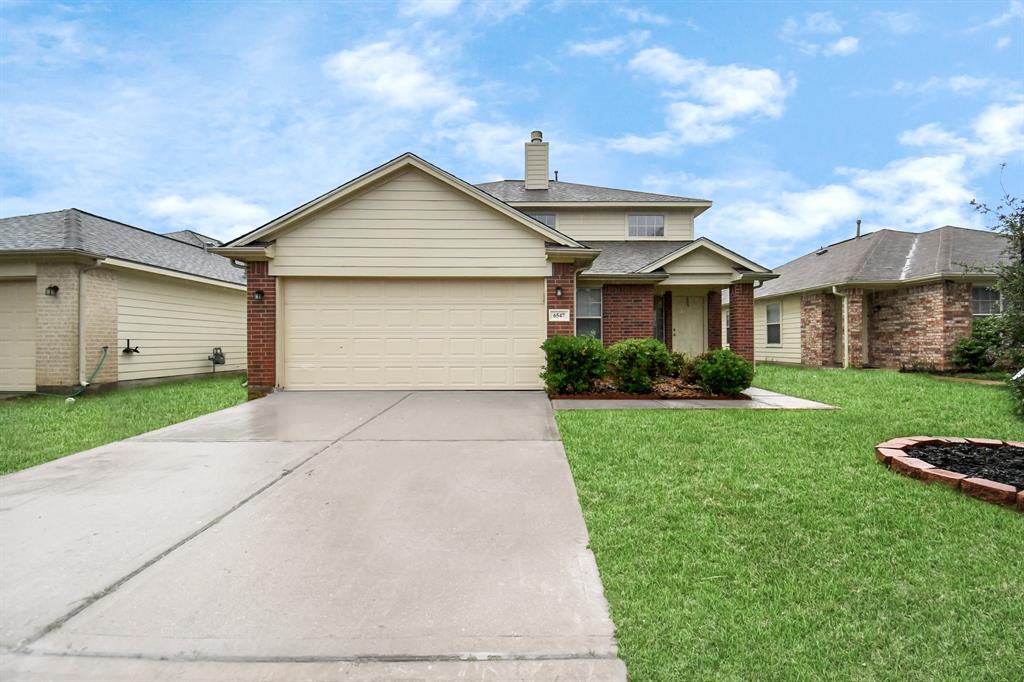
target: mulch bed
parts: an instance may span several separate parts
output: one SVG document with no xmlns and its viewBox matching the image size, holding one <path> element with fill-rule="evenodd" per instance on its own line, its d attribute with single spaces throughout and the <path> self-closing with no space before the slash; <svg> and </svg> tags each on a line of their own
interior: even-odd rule
<svg viewBox="0 0 1024 682">
<path fill-rule="evenodd" d="M 1007 445 L 982 445 L 971 443 L 951 443 L 933 444 L 929 443 L 906 448 L 907 455 L 920 459 L 936 467 L 973 477 L 982 478 L 1014 486 L 1019 490 L 1024 489 L 1024 448 Z"/>
<path fill-rule="evenodd" d="M 731 400 L 751 400 L 745 393 L 734 396 L 715 395 L 705 392 L 697 386 L 692 384 L 687 384 L 678 379 L 664 378 L 654 383 L 655 392 L 643 394 L 628 393 L 617 390 L 612 382 L 606 379 L 598 382 L 595 391 L 575 394 L 560 394 L 552 395 L 551 399 L 578 400 L 663 400 L 674 399 Z"/>
</svg>

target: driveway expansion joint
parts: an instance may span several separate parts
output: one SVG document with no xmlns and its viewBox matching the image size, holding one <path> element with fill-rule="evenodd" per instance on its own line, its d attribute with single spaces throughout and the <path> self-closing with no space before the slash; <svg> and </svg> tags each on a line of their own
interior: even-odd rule
<svg viewBox="0 0 1024 682">
<path fill-rule="evenodd" d="M 69 621 L 103 598 L 115 592 L 123 585 L 169 555 L 215 526 L 236 511 L 348 436 L 385 413 L 410 396 L 411 391 L 373 416 L 322 447 L 289 468 L 283 469 L 280 474 L 193 532 L 99 591 L 85 597 L 80 601 L 79 605 L 45 626 L 34 634 L 22 640 L 13 651 L 17 653 L 29 653 L 28 646 L 60 628 Z"/>
</svg>

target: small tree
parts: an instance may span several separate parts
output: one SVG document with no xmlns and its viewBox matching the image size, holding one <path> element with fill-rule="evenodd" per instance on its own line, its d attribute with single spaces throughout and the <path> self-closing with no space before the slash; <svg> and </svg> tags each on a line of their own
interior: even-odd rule
<svg viewBox="0 0 1024 682">
<path fill-rule="evenodd" d="M 1006 358 L 1017 369 L 1024 367 L 1024 202 L 1004 192 L 1001 202 L 995 208 L 973 199 L 971 203 L 982 215 L 995 222 L 989 228 L 1006 237 L 1008 242 L 1004 260 L 997 268 L 998 280 L 997 287 L 1000 292 L 1002 311 L 1000 321 L 1003 350 Z M 1014 393 L 1019 398 L 1018 412 L 1024 417 L 1024 381 L 1018 380 Z"/>
</svg>

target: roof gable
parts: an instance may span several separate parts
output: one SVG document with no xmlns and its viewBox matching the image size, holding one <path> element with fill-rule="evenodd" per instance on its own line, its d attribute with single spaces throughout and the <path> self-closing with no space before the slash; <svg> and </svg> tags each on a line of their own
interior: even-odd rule
<svg viewBox="0 0 1024 682">
<path fill-rule="evenodd" d="M 716 256 L 721 260 L 732 265 L 732 267 L 759 273 L 770 273 L 770 270 L 704 237 L 700 237 L 650 263 L 638 272 L 649 273 L 667 266 L 686 257 L 698 250 L 704 250 Z"/>
<path fill-rule="evenodd" d="M 531 230 L 545 239 L 562 246 L 583 248 L 581 244 L 510 206 L 483 191 L 411 153 L 406 153 L 302 205 L 247 234 L 227 243 L 226 247 L 240 247 L 259 241 L 266 241 L 285 230 L 329 207 L 336 206 L 383 181 L 400 173 L 412 169 L 428 175 L 440 182 Z"/>
</svg>

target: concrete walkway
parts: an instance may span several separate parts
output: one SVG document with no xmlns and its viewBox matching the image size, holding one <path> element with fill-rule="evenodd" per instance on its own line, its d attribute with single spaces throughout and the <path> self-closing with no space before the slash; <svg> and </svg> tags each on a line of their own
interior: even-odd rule
<svg viewBox="0 0 1024 682">
<path fill-rule="evenodd" d="M 448 392 L 280 393 L 279 394 L 0 478 L 0 680 L 293 680 L 446 680 L 451 679 L 626 680 L 565 455 L 547 398 L 542 393 Z"/>
<path fill-rule="evenodd" d="M 550 401 L 556 410 L 666 409 L 786 409 L 819 410 L 837 409 L 834 406 L 752 387 L 742 392 L 751 398 L 733 400 L 725 399 L 710 400 L 704 399 L 672 400 L 589 400 L 557 399 Z"/>
</svg>

